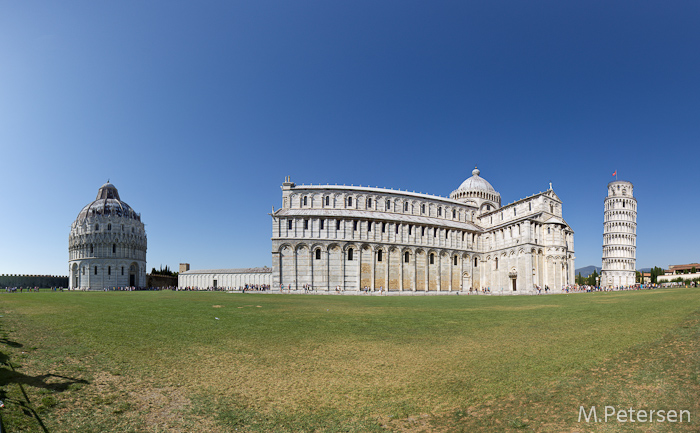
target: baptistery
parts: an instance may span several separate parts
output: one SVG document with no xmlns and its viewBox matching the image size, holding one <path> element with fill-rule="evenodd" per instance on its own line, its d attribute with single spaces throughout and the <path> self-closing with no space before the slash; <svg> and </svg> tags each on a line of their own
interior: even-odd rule
<svg viewBox="0 0 700 433">
<path fill-rule="evenodd" d="M 108 182 L 99 188 L 96 199 L 83 208 L 71 226 L 69 238 L 69 265 L 70 285 L 71 289 L 94 290 L 102 290 L 110 288 L 140 287 L 146 285 L 146 261 L 147 239 L 144 225 L 141 220 L 141 215 L 133 210 L 128 204 L 121 200 L 116 187 Z"/>
</svg>

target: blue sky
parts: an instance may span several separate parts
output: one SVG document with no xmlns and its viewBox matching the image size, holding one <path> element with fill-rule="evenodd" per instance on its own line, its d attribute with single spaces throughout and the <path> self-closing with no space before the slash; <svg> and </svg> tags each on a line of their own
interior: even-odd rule
<svg viewBox="0 0 700 433">
<path fill-rule="evenodd" d="M 122 199 L 142 214 L 148 233 L 148 268 L 188 262 L 196 269 L 271 265 L 271 208 L 281 206 L 281 183 L 287 174 L 297 183 L 345 183 L 405 189 L 446 196 L 470 175 L 474 165 L 502 196 L 504 204 L 547 189 L 550 181 L 563 202 L 564 217 L 575 232 L 576 266 L 601 265 L 603 202 L 613 172 L 634 183 L 639 208 L 637 262 L 639 268 L 697 261 L 700 114 L 700 3 L 691 1 L 483 2 L 362 1 L 148 2 L 0 2 L 0 273 L 67 274 L 69 225 L 109 178 L 119 190 Z"/>
</svg>

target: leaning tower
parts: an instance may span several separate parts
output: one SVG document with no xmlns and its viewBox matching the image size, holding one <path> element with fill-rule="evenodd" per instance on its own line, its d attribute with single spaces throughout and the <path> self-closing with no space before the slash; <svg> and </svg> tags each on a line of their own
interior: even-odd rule
<svg viewBox="0 0 700 433">
<path fill-rule="evenodd" d="M 635 284 L 636 268 L 636 232 L 637 202 L 633 195 L 633 185 L 629 181 L 615 181 L 608 183 L 608 194 L 604 203 L 604 231 L 601 279 L 600 287 L 628 286 Z"/>
</svg>

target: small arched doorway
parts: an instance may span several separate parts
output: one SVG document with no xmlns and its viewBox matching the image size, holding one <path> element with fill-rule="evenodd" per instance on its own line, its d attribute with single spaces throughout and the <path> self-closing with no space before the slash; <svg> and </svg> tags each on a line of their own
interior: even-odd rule
<svg viewBox="0 0 700 433">
<path fill-rule="evenodd" d="M 133 262 L 130 266 L 129 273 L 129 286 L 134 287 L 138 287 L 139 285 L 138 272 L 138 265 L 134 263 Z"/>
<path fill-rule="evenodd" d="M 512 291 L 517 291 L 517 270 L 514 268 L 510 270 L 509 275 L 510 283 Z"/>
<path fill-rule="evenodd" d="M 72 267 L 72 277 L 73 275 L 72 282 L 72 288 L 79 288 L 80 286 L 80 274 L 79 269 L 76 263 L 74 263 Z"/>
</svg>

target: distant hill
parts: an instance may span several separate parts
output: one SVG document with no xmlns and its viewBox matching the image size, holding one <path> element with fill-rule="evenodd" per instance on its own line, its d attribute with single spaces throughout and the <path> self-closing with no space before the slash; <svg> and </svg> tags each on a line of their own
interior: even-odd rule
<svg viewBox="0 0 700 433">
<path fill-rule="evenodd" d="M 580 272 L 582 277 L 586 277 L 590 276 L 593 272 L 595 270 L 600 275 L 601 269 L 603 268 L 591 265 L 585 267 L 576 269 L 575 271 L 575 275 L 578 276 Z"/>
<path fill-rule="evenodd" d="M 602 269 L 603 268 L 591 265 L 581 268 L 579 268 L 575 270 L 575 274 L 577 277 L 580 272 L 582 277 L 586 277 L 590 276 L 593 272 L 595 270 L 599 275 Z M 646 273 L 650 272 L 652 268 L 648 267 L 650 268 L 645 268 L 637 269 L 637 271 L 642 272 L 646 272 Z"/>
</svg>

